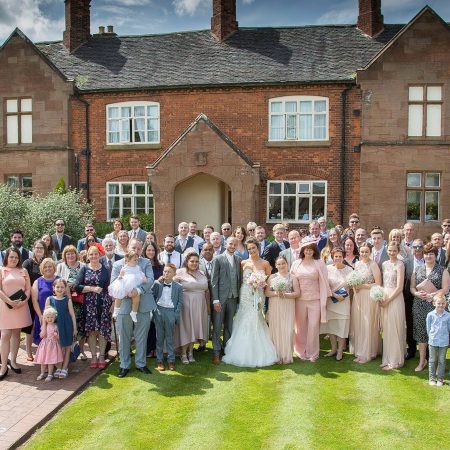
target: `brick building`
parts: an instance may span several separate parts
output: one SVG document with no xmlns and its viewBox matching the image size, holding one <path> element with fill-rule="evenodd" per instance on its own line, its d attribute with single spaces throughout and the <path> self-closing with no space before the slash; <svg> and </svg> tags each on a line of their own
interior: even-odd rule
<svg viewBox="0 0 450 450">
<path fill-rule="evenodd" d="M 432 28 L 438 40 L 448 41 L 446 25 L 427 7 L 408 26 L 384 24 L 379 0 L 359 0 L 358 24 L 345 26 L 312 26 L 277 28 L 238 28 L 235 0 L 214 0 L 211 30 L 143 36 L 117 36 L 110 27 L 90 36 L 90 0 L 66 0 L 66 28 L 63 41 L 33 44 L 17 29 L 0 49 L 0 99 L 3 104 L 3 118 L 0 122 L 0 179 L 10 180 L 11 173 L 20 180 L 26 175 L 36 191 L 47 191 L 62 174 L 69 184 L 82 188 L 95 205 L 99 221 L 121 215 L 155 210 L 155 227 L 161 234 L 174 230 L 177 221 L 196 219 L 200 225 L 230 221 L 235 225 L 254 220 L 268 226 L 281 220 L 300 225 L 324 214 L 336 222 L 344 222 L 351 212 L 361 211 L 363 223 L 389 226 L 405 222 L 407 204 L 405 188 L 405 174 L 432 160 L 419 149 L 414 168 L 410 168 L 407 155 L 397 178 L 399 199 L 386 218 L 385 191 L 376 189 L 374 155 L 385 152 L 380 163 L 388 165 L 392 157 L 400 158 L 398 148 L 392 149 L 386 142 L 399 141 L 405 132 L 399 116 L 389 138 L 376 136 L 386 131 L 384 120 L 402 107 L 407 115 L 409 101 L 401 100 L 394 106 L 386 101 L 405 92 L 389 92 L 378 80 L 386 72 L 385 81 L 405 62 L 393 56 L 388 70 L 380 63 L 415 26 Z M 436 78 L 448 76 L 448 53 L 434 47 L 428 49 L 431 61 L 436 50 L 446 68 L 433 74 Z M 426 148 L 438 158 L 449 158 L 444 139 Z M 406 52 L 414 59 L 415 52 L 421 55 L 423 42 L 418 38 Z M 450 215 L 447 200 L 439 196 L 439 217 Z M 418 221 L 436 227 L 436 223 L 425 214 L 418 217 Z M 422 23 L 420 17 L 430 16 L 440 24 Z M 24 100 L 32 100 L 24 103 L 25 111 L 9 110 Z M 423 84 L 426 67 L 417 80 L 410 79 L 410 83 Z M 387 105 L 368 100 L 382 95 Z M 22 132 L 24 119 L 25 141 L 16 138 Z M 440 178 L 440 190 L 446 182 L 444 174 Z"/>
</svg>

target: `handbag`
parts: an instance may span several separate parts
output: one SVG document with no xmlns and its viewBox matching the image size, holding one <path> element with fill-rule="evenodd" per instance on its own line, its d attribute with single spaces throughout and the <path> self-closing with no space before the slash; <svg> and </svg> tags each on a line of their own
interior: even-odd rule
<svg viewBox="0 0 450 450">
<path fill-rule="evenodd" d="M 345 298 L 347 298 L 349 295 L 348 291 L 344 288 L 341 288 L 336 291 L 335 290 L 335 294 L 341 295 Z M 338 303 L 339 301 L 338 299 L 333 296 L 331 296 L 331 299 L 333 303 Z"/>
<path fill-rule="evenodd" d="M 10 296 L 9 295 L 10 300 L 19 300 L 23 301 L 26 300 L 27 297 L 25 293 L 22 289 L 20 289 Z M 9 309 L 13 309 L 14 308 L 10 305 L 6 303 L 6 305 Z"/>
<path fill-rule="evenodd" d="M 74 303 L 83 304 L 84 302 L 84 295 L 85 294 L 81 293 L 80 294 L 74 291 L 74 292 L 71 293 L 71 298 Z"/>
<path fill-rule="evenodd" d="M 75 362 L 80 354 L 81 353 L 81 349 L 79 344 L 76 340 L 72 343 L 71 347 L 70 356 L 70 362 Z"/>
<path fill-rule="evenodd" d="M 420 291 L 424 291 L 428 294 L 432 294 L 438 291 L 438 290 L 435 286 L 430 280 L 426 278 L 426 279 L 417 285 L 416 286 L 416 290 Z"/>
</svg>

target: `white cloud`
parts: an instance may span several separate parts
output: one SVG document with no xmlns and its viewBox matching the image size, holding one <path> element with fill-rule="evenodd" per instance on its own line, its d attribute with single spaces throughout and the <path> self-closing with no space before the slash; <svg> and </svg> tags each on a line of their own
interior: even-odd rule
<svg viewBox="0 0 450 450">
<path fill-rule="evenodd" d="M 152 0 L 114 0 L 112 3 L 125 6 L 143 6 L 148 5 L 152 3 Z"/>
<path fill-rule="evenodd" d="M 50 3 L 50 0 L 22 0 L 19 2 L 16 0 L 1 0 L 0 9 L 0 41 L 4 41 L 16 27 L 19 27 L 31 40 L 35 42 L 51 40 L 61 40 L 65 26 L 64 17 L 56 19 L 50 19 L 44 15 L 40 7 L 44 3 Z"/>
<path fill-rule="evenodd" d="M 254 1 L 255 0 L 243 0 L 243 4 L 252 4 Z"/>
<path fill-rule="evenodd" d="M 317 24 L 352 24 L 356 22 L 357 16 L 357 8 L 353 7 L 345 7 L 347 8 L 342 8 L 331 10 L 320 16 L 317 20 Z"/>
<path fill-rule="evenodd" d="M 181 16 L 184 15 L 193 15 L 199 8 L 203 8 L 207 7 L 211 8 L 211 0 L 173 0 L 173 4 L 175 9 L 176 14 Z"/>
</svg>

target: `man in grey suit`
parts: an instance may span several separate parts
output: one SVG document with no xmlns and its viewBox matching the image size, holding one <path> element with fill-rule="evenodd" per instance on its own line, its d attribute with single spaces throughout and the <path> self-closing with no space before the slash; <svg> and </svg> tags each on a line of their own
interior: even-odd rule
<svg viewBox="0 0 450 450">
<path fill-rule="evenodd" d="M 239 296 L 239 292 L 241 281 L 241 274 L 240 267 L 241 259 L 234 254 L 237 244 L 237 240 L 233 237 L 229 237 L 226 242 L 226 251 L 214 258 L 211 273 L 211 286 L 213 305 L 212 317 L 213 323 L 213 363 L 217 365 L 220 361 L 221 350 L 225 347 L 227 342 L 231 336 L 233 324 L 233 319 L 235 314 Z M 222 325 L 224 329 L 223 346 L 221 344 Z"/>
<path fill-rule="evenodd" d="M 299 258 L 300 248 L 300 233 L 296 230 L 291 230 L 288 235 L 288 240 L 291 247 L 284 250 L 280 253 L 280 256 L 283 256 L 286 260 L 288 264 L 289 270 L 290 270 L 292 264 L 295 260 Z"/>
<path fill-rule="evenodd" d="M 152 266 L 149 260 L 144 258 L 140 257 L 138 263 L 147 280 L 136 289 L 140 295 L 140 302 L 137 314 L 137 323 L 135 324 L 134 333 L 136 349 L 135 361 L 136 369 L 145 374 L 150 374 L 151 372 L 146 366 L 146 343 L 153 312 L 156 308 L 156 304 L 153 296 L 152 287 L 154 280 Z M 118 375 L 121 378 L 125 377 L 129 371 L 131 363 L 130 352 L 131 341 L 133 333 L 133 322 L 130 315 L 131 309 L 131 297 L 125 297 L 122 302 L 117 318 L 118 322 L 120 341 L 119 345 L 120 363 L 120 371 Z M 114 263 L 112 268 L 111 283 L 119 276 L 120 272 L 124 265 L 124 258 Z M 142 242 L 134 238 L 129 241 L 128 247 L 128 251 L 134 251 L 141 255 L 142 247 Z M 129 294 L 136 295 L 135 291 Z"/>
<path fill-rule="evenodd" d="M 431 242 L 438 252 L 436 258 L 436 263 L 441 266 L 445 267 L 445 265 L 447 257 L 445 249 L 443 247 L 443 235 L 440 233 L 433 233 L 431 237 Z"/>
<path fill-rule="evenodd" d="M 383 244 L 383 231 L 377 228 L 371 231 L 371 236 L 373 244 L 372 253 L 372 258 L 378 265 L 381 271 L 382 263 L 390 259 L 387 253 L 386 248 Z"/>
<path fill-rule="evenodd" d="M 139 240 L 143 243 L 145 242 L 147 234 L 147 232 L 141 229 L 140 226 L 140 220 L 138 216 L 131 216 L 129 221 L 131 228 L 130 232 L 128 230 L 129 239 L 135 238 Z"/>
</svg>

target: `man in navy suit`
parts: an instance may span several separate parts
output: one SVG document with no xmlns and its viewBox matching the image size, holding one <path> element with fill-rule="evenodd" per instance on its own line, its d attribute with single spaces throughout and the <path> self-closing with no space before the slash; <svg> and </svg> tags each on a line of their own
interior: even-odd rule
<svg viewBox="0 0 450 450">
<path fill-rule="evenodd" d="M 85 225 L 85 237 L 89 234 L 93 234 L 95 238 L 97 243 L 101 243 L 103 241 L 97 237 L 96 236 L 96 232 L 94 227 L 92 223 L 89 223 Z M 79 240 L 78 239 L 77 246 L 77 252 L 79 253 L 86 248 L 86 237 Z"/>
<path fill-rule="evenodd" d="M 312 221 L 309 226 L 309 231 L 310 233 L 308 237 L 303 240 L 303 242 L 311 241 L 316 243 L 320 252 L 325 246 L 328 239 L 321 236 L 320 227 L 318 221 Z"/>
<path fill-rule="evenodd" d="M 258 241 L 260 246 L 260 256 L 263 256 L 265 248 L 271 243 L 265 239 L 266 237 L 266 232 L 263 226 L 257 226 L 255 229 L 255 237 Z"/>
<path fill-rule="evenodd" d="M 124 257 L 115 253 L 114 254 L 114 250 L 115 244 L 112 238 L 105 238 L 102 243 L 103 247 L 105 251 L 105 255 L 100 258 L 100 263 L 104 265 L 108 269 L 110 276 L 112 271 L 112 267 L 115 262 L 123 258 Z"/>
<path fill-rule="evenodd" d="M 23 232 L 19 229 L 15 229 L 17 230 L 13 230 L 10 234 L 11 246 L 17 249 L 20 253 L 22 262 L 29 258 L 30 256 L 30 251 L 27 249 L 23 247 Z M 6 252 L 3 252 L 3 257 L 5 253 Z"/>
<path fill-rule="evenodd" d="M 276 273 L 275 262 L 280 253 L 286 249 L 290 247 L 289 242 L 283 239 L 285 231 L 285 228 L 283 224 L 276 224 L 272 230 L 275 240 L 268 245 L 265 249 L 263 255 L 263 259 L 269 262 L 272 268 L 272 273 Z"/>
<path fill-rule="evenodd" d="M 55 233 L 51 236 L 54 248 L 57 254 L 57 258 L 59 261 L 62 257 L 62 253 L 65 247 L 72 244 L 72 237 L 64 233 L 65 227 L 65 221 L 61 218 L 57 218 L 54 223 L 55 227 Z"/>
</svg>

